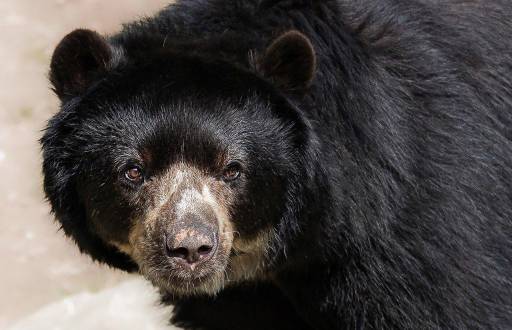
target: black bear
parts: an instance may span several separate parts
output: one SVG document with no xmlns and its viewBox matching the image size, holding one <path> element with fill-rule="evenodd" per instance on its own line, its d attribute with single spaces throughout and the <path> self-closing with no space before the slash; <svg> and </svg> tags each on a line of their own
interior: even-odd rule
<svg viewBox="0 0 512 330">
<path fill-rule="evenodd" d="M 64 231 L 92 258 L 127 271 L 138 271 L 161 290 L 164 302 L 176 305 L 172 322 L 187 329 L 512 329 L 512 1 L 478 1 L 392 0 L 367 1 L 329 0 L 180 0 L 153 17 L 126 25 L 120 33 L 107 38 L 89 30 L 76 30 L 65 37 L 56 48 L 51 61 L 50 80 L 63 106 L 49 122 L 42 140 L 45 192 Z"/>
</svg>

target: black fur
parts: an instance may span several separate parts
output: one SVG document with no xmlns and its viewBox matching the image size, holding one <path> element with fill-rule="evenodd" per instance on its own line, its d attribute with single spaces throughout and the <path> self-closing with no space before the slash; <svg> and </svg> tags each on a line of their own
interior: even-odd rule
<svg viewBox="0 0 512 330">
<path fill-rule="evenodd" d="M 252 237 L 270 223 L 276 233 L 267 262 L 273 286 L 231 288 L 216 297 L 177 300 L 175 321 L 190 328 L 225 329 L 280 328 L 283 324 L 315 329 L 512 329 L 512 22 L 512 2 L 505 0 L 472 1 L 382 0 L 376 1 L 290 0 L 274 1 L 182 0 L 149 19 L 127 25 L 107 42 L 123 56 L 109 70 L 96 70 L 78 85 L 59 72 L 68 55 L 55 52 L 52 67 L 52 83 L 63 102 L 62 109 L 50 122 L 43 138 L 45 191 L 63 228 L 91 257 L 126 270 L 136 270 L 133 260 L 104 242 L 106 235 L 123 236 L 122 221 L 130 210 L 114 182 L 116 163 L 144 142 L 162 150 L 162 168 L 176 155 L 207 163 L 210 147 L 199 133 L 206 128 L 221 140 L 211 144 L 235 148 L 253 164 L 234 218 L 241 235 Z M 307 37 L 316 55 L 313 60 L 305 47 L 298 50 L 306 58 L 274 78 L 264 65 L 268 47 L 277 38 L 291 29 Z M 88 222 L 88 204 L 116 206 L 104 216 L 112 226 Z M 243 324 L 252 300 L 257 310 L 267 299 L 269 309 Z M 294 68 L 311 69 L 313 63 L 317 71 L 297 76 Z M 278 323 L 274 310 L 283 316 Z"/>
</svg>

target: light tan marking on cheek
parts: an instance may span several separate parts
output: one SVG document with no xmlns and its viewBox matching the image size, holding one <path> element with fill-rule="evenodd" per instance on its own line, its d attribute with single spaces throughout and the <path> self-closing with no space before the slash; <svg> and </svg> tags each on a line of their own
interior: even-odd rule
<svg viewBox="0 0 512 330">
<path fill-rule="evenodd" d="M 268 252 L 270 238 L 274 233 L 272 229 L 269 229 L 259 234 L 254 240 L 248 240 L 236 239 L 233 243 L 233 249 L 241 254 L 232 257 L 230 261 L 228 277 L 230 281 L 236 282 L 256 278 L 265 278 L 265 264 L 266 256 Z"/>
<path fill-rule="evenodd" d="M 138 251 L 138 247 L 139 247 L 136 243 L 142 238 L 141 236 L 143 233 L 143 227 L 138 219 L 134 219 L 134 225 L 132 225 L 128 233 L 128 243 L 122 243 L 114 241 L 111 241 L 108 243 L 115 247 L 120 251 L 128 255 L 137 262 L 136 256 Z"/>
<path fill-rule="evenodd" d="M 120 243 L 113 241 L 111 242 L 109 242 L 122 252 L 128 255 L 128 256 L 132 256 L 133 254 L 133 248 L 131 244 L 124 243 Z"/>
</svg>

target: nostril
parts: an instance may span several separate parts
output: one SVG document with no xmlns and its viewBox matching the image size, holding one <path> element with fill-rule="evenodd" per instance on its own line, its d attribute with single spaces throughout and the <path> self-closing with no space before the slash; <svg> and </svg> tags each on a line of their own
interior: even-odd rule
<svg viewBox="0 0 512 330">
<path fill-rule="evenodd" d="M 167 253 L 169 257 L 171 257 L 183 259 L 187 259 L 189 254 L 189 252 L 187 248 L 181 247 L 173 249 L 167 247 Z"/>
<path fill-rule="evenodd" d="M 209 254 L 212 250 L 212 246 L 205 245 L 201 245 L 198 250 L 198 254 L 201 256 L 205 256 Z"/>
</svg>

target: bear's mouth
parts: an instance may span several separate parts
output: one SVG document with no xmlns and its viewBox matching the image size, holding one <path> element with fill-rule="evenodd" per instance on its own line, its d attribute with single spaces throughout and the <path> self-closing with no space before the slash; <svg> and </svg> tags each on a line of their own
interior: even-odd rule
<svg viewBox="0 0 512 330">
<path fill-rule="evenodd" d="M 177 297 L 203 294 L 214 295 L 227 285 L 263 275 L 265 271 L 262 261 L 262 251 L 252 250 L 246 251 L 239 248 L 235 248 L 234 243 L 241 243 L 231 240 L 221 240 L 215 252 L 210 259 L 193 267 L 176 264 L 176 260 L 167 257 L 163 251 L 163 247 L 158 251 L 151 252 L 147 251 L 138 257 L 138 261 L 140 273 L 157 287 Z"/>
<path fill-rule="evenodd" d="M 234 254 L 232 247 L 232 236 L 225 233 L 218 235 L 217 243 L 212 245 L 211 250 L 205 253 L 204 257 L 196 260 L 190 260 L 185 256 L 186 252 L 179 249 L 175 251 L 169 251 L 168 241 L 160 230 L 146 230 L 138 231 L 138 235 L 131 237 L 131 256 L 139 266 L 139 273 L 160 289 L 177 296 L 188 296 L 198 294 L 215 294 L 223 288 L 226 281 L 230 260 Z M 196 250 L 200 253 L 201 249 Z"/>
</svg>

